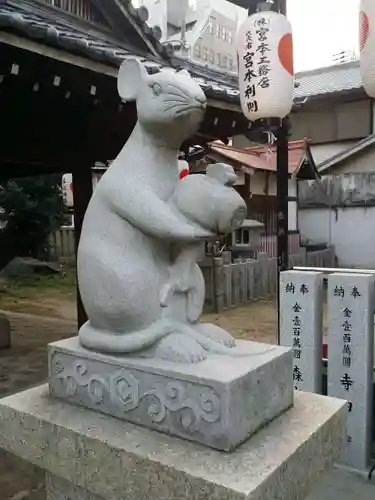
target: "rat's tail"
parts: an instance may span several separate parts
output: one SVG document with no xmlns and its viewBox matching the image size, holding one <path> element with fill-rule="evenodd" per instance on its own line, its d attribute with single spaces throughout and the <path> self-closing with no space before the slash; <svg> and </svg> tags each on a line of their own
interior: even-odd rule
<svg viewBox="0 0 375 500">
<path fill-rule="evenodd" d="M 167 335 L 173 332 L 173 325 L 162 319 L 157 321 L 149 327 L 143 330 L 133 332 L 128 334 L 116 335 L 108 331 L 98 329 L 93 326 L 90 321 L 86 322 L 81 328 L 79 332 L 79 339 L 83 347 L 98 352 L 115 355 L 134 353 L 151 347 Z"/>
</svg>

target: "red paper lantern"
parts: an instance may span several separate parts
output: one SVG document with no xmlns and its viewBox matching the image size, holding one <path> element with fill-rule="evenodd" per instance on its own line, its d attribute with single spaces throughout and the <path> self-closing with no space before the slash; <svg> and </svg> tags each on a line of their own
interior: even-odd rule
<svg viewBox="0 0 375 500">
<path fill-rule="evenodd" d="M 366 92 L 370 97 L 375 98 L 375 4 L 374 0 L 361 0 L 360 4 L 359 21 L 360 47 L 360 63 L 362 83 Z"/>
</svg>

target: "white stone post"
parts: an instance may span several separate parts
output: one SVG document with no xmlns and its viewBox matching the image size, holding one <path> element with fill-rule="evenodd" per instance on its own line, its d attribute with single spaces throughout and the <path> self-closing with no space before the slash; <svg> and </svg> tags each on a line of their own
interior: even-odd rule
<svg viewBox="0 0 375 500">
<path fill-rule="evenodd" d="M 322 392 L 322 343 L 323 339 L 322 332 L 322 273 L 315 272 L 285 271 L 280 274 L 280 333 L 281 345 L 293 348 L 293 380 L 295 389 L 318 394 Z"/>
<path fill-rule="evenodd" d="M 346 467 L 365 473 L 370 467 L 372 432 L 374 333 L 374 275 L 344 274 L 337 273 L 330 275 L 328 283 L 328 395 L 348 400 L 347 448 L 341 462 Z"/>
</svg>

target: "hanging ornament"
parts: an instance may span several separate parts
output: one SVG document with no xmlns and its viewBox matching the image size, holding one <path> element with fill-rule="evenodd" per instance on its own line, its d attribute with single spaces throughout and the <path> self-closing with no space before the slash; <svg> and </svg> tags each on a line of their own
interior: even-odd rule
<svg viewBox="0 0 375 500">
<path fill-rule="evenodd" d="M 251 121 L 268 118 L 285 118 L 290 112 L 293 105 L 294 83 L 293 48 L 292 30 L 289 21 L 281 14 L 270 11 L 262 11 L 249 16 L 240 28 L 237 42 L 239 74 L 239 84 L 242 110 L 245 116 Z"/>
<path fill-rule="evenodd" d="M 362 81 L 363 86 L 366 92 L 370 97 L 375 98 L 375 4 L 374 0 L 361 0 L 360 4 L 359 21 L 360 47 L 360 65 Z"/>
</svg>

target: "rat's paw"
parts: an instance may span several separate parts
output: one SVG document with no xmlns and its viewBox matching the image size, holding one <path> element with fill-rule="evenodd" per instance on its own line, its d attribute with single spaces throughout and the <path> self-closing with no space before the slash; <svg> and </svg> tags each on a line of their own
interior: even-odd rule
<svg viewBox="0 0 375 500">
<path fill-rule="evenodd" d="M 169 361 L 184 363 L 198 363 L 205 360 L 207 357 L 207 352 L 193 339 L 183 334 L 173 333 L 161 340 L 158 344 L 155 350 L 155 357 Z"/>
<path fill-rule="evenodd" d="M 215 325 L 211 324 L 199 324 L 194 326 L 194 329 L 206 337 L 216 342 L 229 348 L 233 348 L 237 346 L 234 338 L 227 332 L 223 329 Z"/>
</svg>

